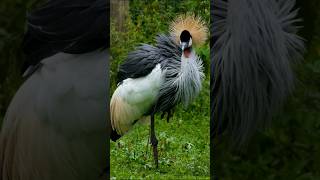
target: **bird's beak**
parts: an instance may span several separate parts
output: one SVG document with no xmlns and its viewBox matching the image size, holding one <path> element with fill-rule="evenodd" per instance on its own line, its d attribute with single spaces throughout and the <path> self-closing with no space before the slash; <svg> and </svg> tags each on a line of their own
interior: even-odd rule
<svg viewBox="0 0 320 180">
<path fill-rule="evenodd" d="M 187 42 L 183 42 L 179 45 L 181 45 L 182 52 L 184 56 L 184 57 L 189 58 L 191 52 L 189 47 L 189 43 L 188 42 L 186 43 Z"/>
<path fill-rule="evenodd" d="M 188 44 L 185 42 L 183 42 L 180 44 L 182 51 L 186 50 L 184 49 L 188 47 Z"/>
</svg>

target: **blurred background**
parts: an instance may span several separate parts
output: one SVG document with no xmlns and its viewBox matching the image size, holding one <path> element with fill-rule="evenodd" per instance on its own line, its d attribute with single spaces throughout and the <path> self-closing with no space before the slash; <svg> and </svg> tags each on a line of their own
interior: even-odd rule
<svg viewBox="0 0 320 180">
<path fill-rule="evenodd" d="M 151 147 L 148 143 L 149 133 L 149 124 L 138 124 L 133 130 L 126 134 L 115 143 L 111 142 L 110 156 L 111 179 L 135 179 L 139 178 L 156 179 L 209 179 L 209 141 L 209 108 L 209 63 L 210 59 L 209 52 L 209 41 L 204 46 L 197 48 L 196 51 L 201 57 L 204 63 L 206 74 L 206 78 L 203 84 L 204 88 L 196 101 L 187 108 L 178 107 L 173 117 L 168 124 L 165 119 L 160 120 L 160 116 L 157 116 L 155 122 L 155 129 L 159 142 L 158 146 L 159 152 L 159 169 L 155 168 Z M 210 17 L 210 11 L 209 0 L 200 1 L 196 0 L 182 0 L 160 1 L 156 0 L 152 1 L 148 0 L 111 0 L 111 47 L 110 51 L 112 56 L 111 81 L 112 93 L 116 86 L 116 78 L 118 66 L 124 61 L 129 51 L 132 51 L 142 43 L 154 44 L 156 35 L 163 33 L 167 34 L 169 25 L 179 14 L 193 13 L 201 17 L 209 27 Z"/>
<path fill-rule="evenodd" d="M 294 92 L 285 105 L 280 113 L 273 121 L 270 128 L 257 134 L 249 144 L 246 150 L 242 152 L 232 152 L 225 141 L 225 139 L 221 139 L 218 143 L 217 147 L 214 151 L 215 167 L 215 172 L 218 179 L 230 180 L 231 179 L 266 179 L 270 180 L 289 179 L 296 179 L 307 180 L 320 179 L 320 0 L 297 0 L 297 7 L 301 9 L 299 15 L 303 20 L 300 35 L 304 38 L 307 49 L 303 61 L 295 67 L 298 81 Z"/>
<path fill-rule="evenodd" d="M 6 109 L 12 97 L 21 83 L 22 81 L 21 72 L 22 66 L 24 62 L 24 58 L 23 54 L 21 50 L 21 44 L 24 31 L 25 27 L 25 19 L 26 15 L 27 7 L 30 8 L 37 0 L 28 0 L 24 1 L 12 0 L 2 0 L 0 3 L 0 125 L 6 110 Z"/>
</svg>

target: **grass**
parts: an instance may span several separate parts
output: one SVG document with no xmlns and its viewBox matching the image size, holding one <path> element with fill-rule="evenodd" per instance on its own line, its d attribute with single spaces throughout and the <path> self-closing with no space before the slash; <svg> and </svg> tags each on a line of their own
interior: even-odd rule
<svg viewBox="0 0 320 180">
<path fill-rule="evenodd" d="M 111 179 L 198 179 L 209 179 L 210 153 L 210 149 L 209 144 L 210 140 L 209 129 L 210 125 L 209 112 L 210 107 L 209 90 L 209 80 L 204 81 L 204 87 L 200 95 L 193 104 L 191 104 L 188 108 L 178 107 L 172 119 L 167 123 L 165 119 L 160 120 L 160 115 L 156 117 L 155 129 L 159 142 L 158 146 L 159 154 L 159 169 L 156 169 L 153 158 L 151 145 L 147 146 L 149 135 L 149 124 L 138 124 L 128 133 L 116 142 L 111 142 L 110 154 L 111 158 L 110 162 L 111 168 Z"/>
</svg>

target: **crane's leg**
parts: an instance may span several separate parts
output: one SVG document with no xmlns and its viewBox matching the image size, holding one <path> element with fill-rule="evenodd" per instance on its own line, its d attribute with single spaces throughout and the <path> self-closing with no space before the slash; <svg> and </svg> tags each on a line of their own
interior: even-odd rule
<svg viewBox="0 0 320 180">
<path fill-rule="evenodd" d="M 153 154 L 156 166 L 157 169 L 158 167 L 158 148 L 157 150 L 158 141 L 155 134 L 154 123 L 154 115 L 152 114 L 151 116 L 150 131 L 151 134 L 150 139 L 151 144 L 153 148 Z"/>
</svg>

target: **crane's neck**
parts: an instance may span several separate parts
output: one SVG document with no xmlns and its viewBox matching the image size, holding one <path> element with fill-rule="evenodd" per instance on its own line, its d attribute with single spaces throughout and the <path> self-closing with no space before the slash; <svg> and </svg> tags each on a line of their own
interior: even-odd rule
<svg viewBox="0 0 320 180">
<path fill-rule="evenodd" d="M 190 47 L 190 52 L 187 52 L 188 54 L 185 52 L 182 53 L 180 71 L 174 81 L 174 84 L 178 87 L 177 89 L 176 100 L 181 102 L 186 106 L 193 101 L 196 96 L 197 96 L 201 89 L 201 84 L 203 77 L 204 79 L 203 67 L 201 59 L 196 55 L 195 51 L 191 48 Z"/>
</svg>

